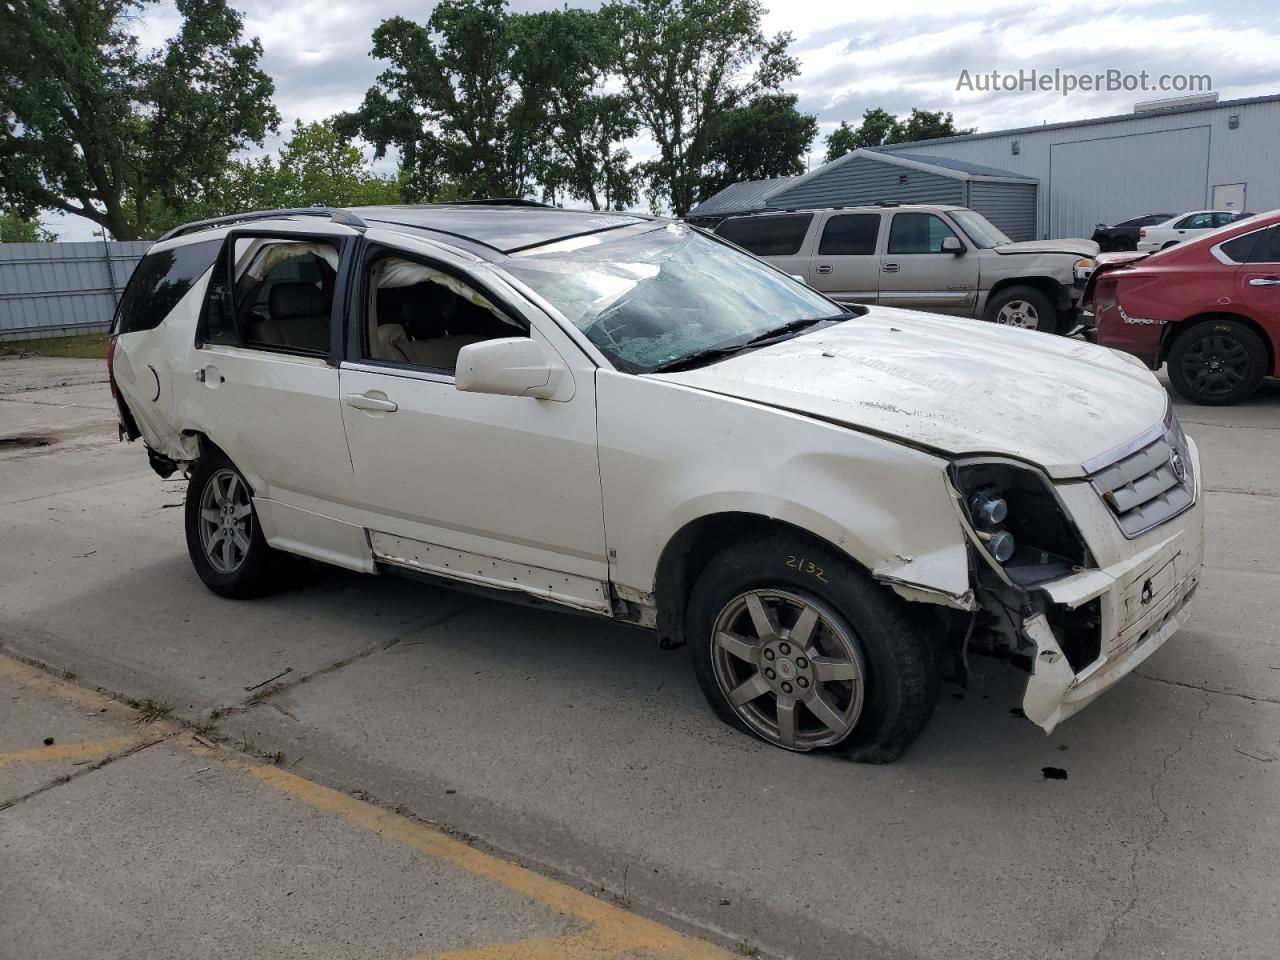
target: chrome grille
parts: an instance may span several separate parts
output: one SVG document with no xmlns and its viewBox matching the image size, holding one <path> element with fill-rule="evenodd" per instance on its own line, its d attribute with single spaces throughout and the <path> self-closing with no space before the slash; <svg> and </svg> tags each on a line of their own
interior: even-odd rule
<svg viewBox="0 0 1280 960">
<path fill-rule="evenodd" d="M 1126 538 L 1133 538 L 1182 513 L 1194 503 L 1195 485 L 1192 462 L 1181 427 L 1171 413 L 1164 433 L 1145 445 L 1089 473 L 1091 483 L 1112 511 Z"/>
</svg>

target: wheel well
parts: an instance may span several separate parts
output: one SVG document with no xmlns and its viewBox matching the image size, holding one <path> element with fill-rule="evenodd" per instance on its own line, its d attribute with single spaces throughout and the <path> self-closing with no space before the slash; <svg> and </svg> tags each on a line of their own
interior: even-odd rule
<svg viewBox="0 0 1280 960">
<path fill-rule="evenodd" d="M 687 599 L 698 576 L 709 561 L 732 544 L 748 538 L 786 532 L 836 550 L 841 549 L 804 529 L 785 522 L 750 513 L 720 513 L 697 518 L 682 528 L 669 540 L 660 557 L 655 582 L 655 598 L 657 606 L 656 628 L 661 645 L 668 648 L 684 644 L 684 624 Z"/>
<path fill-rule="evenodd" d="M 1051 277 L 1037 276 L 1008 278 L 1000 280 L 991 288 L 986 302 L 988 308 L 995 298 L 1012 287 L 1023 286 L 1031 287 L 1044 294 L 1059 311 L 1068 309 L 1070 305 L 1070 298 L 1066 290 L 1061 283 Z"/>
<path fill-rule="evenodd" d="M 1228 320 L 1236 322 L 1250 329 L 1259 336 L 1266 352 L 1268 373 L 1276 369 L 1276 347 L 1263 327 L 1251 318 L 1238 314 L 1223 312 L 1209 312 L 1191 316 L 1181 322 L 1167 324 L 1157 360 L 1157 367 L 1166 360 L 1175 342 L 1193 328 L 1203 323 L 1215 321 Z"/>
</svg>

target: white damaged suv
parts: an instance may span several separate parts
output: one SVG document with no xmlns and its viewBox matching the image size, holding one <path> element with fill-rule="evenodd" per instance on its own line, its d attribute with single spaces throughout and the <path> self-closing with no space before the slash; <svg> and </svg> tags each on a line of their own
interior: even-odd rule
<svg viewBox="0 0 1280 960">
<path fill-rule="evenodd" d="M 396 573 L 560 605 L 654 628 L 664 647 L 687 643 L 696 676 L 714 709 L 726 722 L 789 751 L 834 748 L 859 760 L 896 759 L 926 726 L 944 677 L 964 680 L 967 652 L 1007 655 L 1029 672 L 1023 711 L 1049 731 L 1149 657 L 1182 625 L 1201 570 L 1202 524 L 1199 459 L 1156 379 L 1141 365 L 1103 348 L 1020 330 L 887 308 L 840 305 L 723 241 L 667 220 L 497 203 L 268 212 L 181 227 L 152 247 L 129 282 L 115 322 L 110 358 L 124 436 L 144 439 L 156 472 L 187 474 L 186 533 L 191 562 L 210 589 L 232 598 L 264 593 L 301 556 L 372 574 Z"/>
</svg>

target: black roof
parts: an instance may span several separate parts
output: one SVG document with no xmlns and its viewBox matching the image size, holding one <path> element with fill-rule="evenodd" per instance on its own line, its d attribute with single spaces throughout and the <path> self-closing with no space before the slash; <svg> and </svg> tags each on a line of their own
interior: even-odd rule
<svg viewBox="0 0 1280 960">
<path fill-rule="evenodd" d="M 613 229 L 656 219 L 649 216 L 618 212 L 569 210 L 541 205 L 508 202 L 500 204 L 473 203 L 383 206 L 351 208 L 350 212 L 370 226 L 410 228 L 466 241 L 505 254 L 569 238 Z"/>
</svg>

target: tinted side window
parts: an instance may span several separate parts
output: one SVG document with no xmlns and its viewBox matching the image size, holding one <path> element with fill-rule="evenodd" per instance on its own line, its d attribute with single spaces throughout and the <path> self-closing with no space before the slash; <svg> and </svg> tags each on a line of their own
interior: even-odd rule
<svg viewBox="0 0 1280 960">
<path fill-rule="evenodd" d="M 888 244 L 888 253 L 895 254 L 941 253 L 943 240 L 956 235 L 937 215 L 923 213 L 897 213 L 893 219 Z"/>
<path fill-rule="evenodd" d="M 1222 243 L 1222 250 L 1229 257 L 1238 263 L 1280 263 L 1280 229 L 1272 228 L 1267 230 L 1244 235 Z"/>
<path fill-rule="evenodd" d="M 824 227 L 819 249 L 821 255 L 871 255 L 875 253 L 881 218 L 879 214 L 848 214 L 829 217 Z"/>
<path fill-rule="evenodd" d="M 1213 224 L 1212 214 L 1206 213 L 1201 213 L 1185 217 L 1176 223 L 1174 228 L 1181 229 L 1202 229 L 1211 227 Z"/>
<path fill-rule="evenodd" d="M 786 256 L 798 253 L 812 220 L 812 214 L 732 218 L 726 221 L 716 230 L 718 235 L 759 256 Z"/>
<path fill-rule="evenodd" d="M 112 328 L 113 333 L 120 334 L 153 329 L 159 325 L 199 278 L 212 266 L 223 243 L 219 239 L 174 248 L 145 255 L 130 278 L 121 299 Z"/>
<path fill-rule="evenodd" d="M 1212 220 L 1213 226 L 1218 227 L 1231 223 L 1238 217 L 1238 213 L 1219 212 L 1212 215 Z"/>
</svg>

